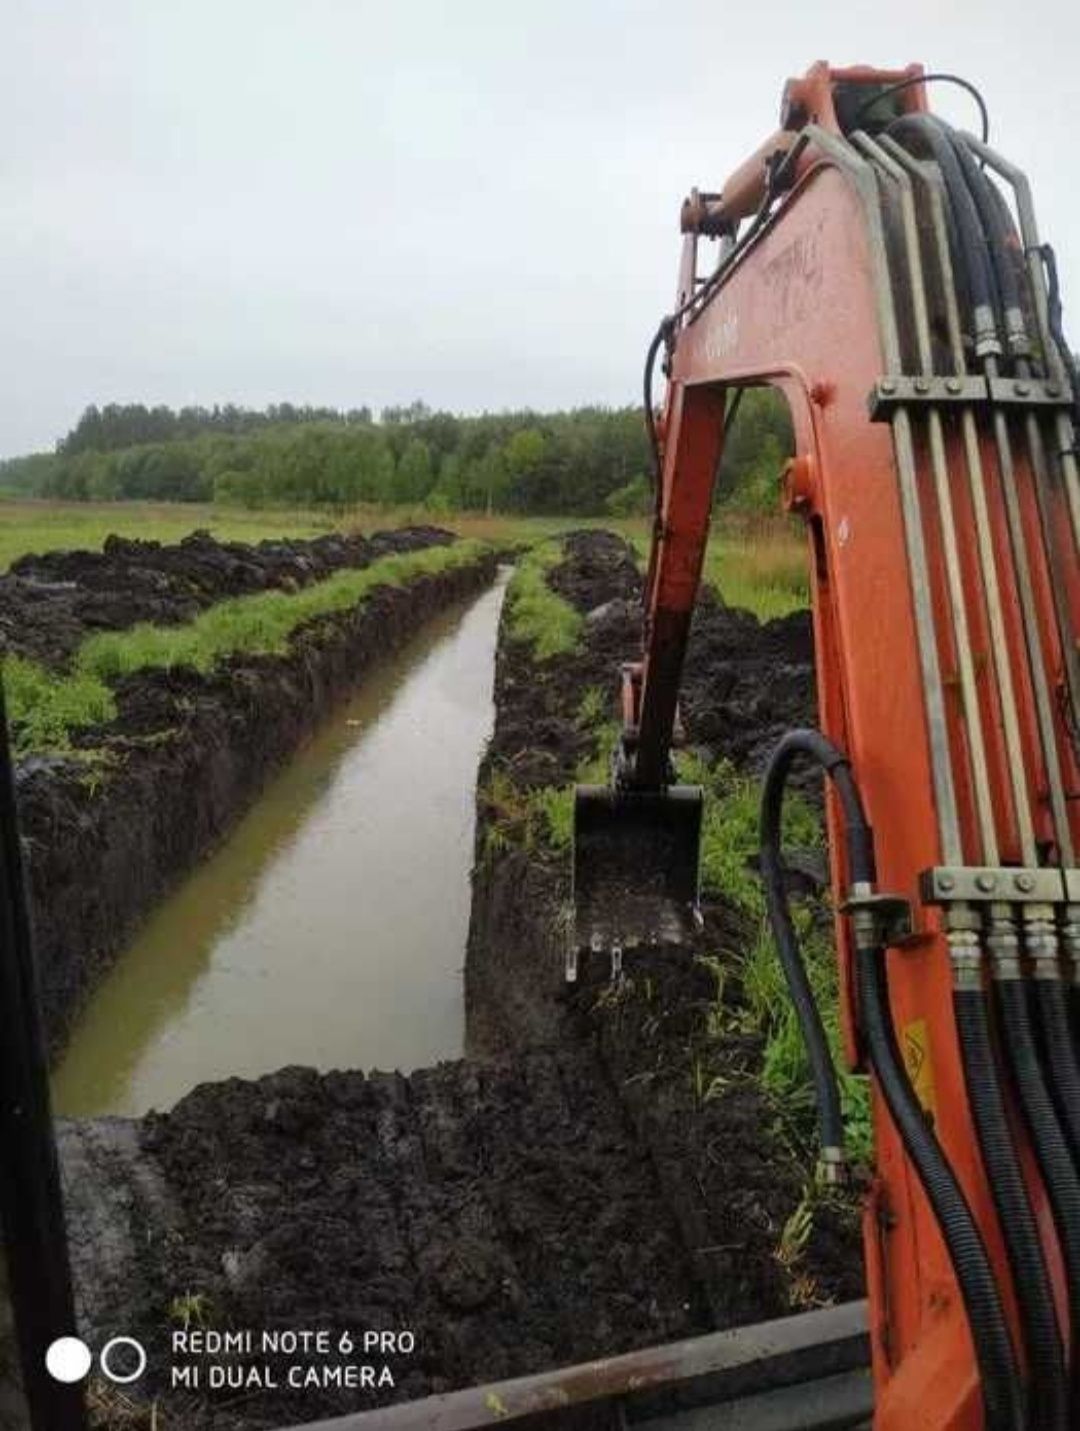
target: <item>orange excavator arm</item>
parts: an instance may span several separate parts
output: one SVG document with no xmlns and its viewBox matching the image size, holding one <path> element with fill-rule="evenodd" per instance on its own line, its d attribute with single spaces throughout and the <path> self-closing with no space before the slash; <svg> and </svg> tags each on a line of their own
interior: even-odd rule
<svg viewBox="0 0 1080 1431">
<path fill-rule="evenodd" d="M 1080 909 L 1077 839 L 1080 587 L 1080 504 L 1073 363 L 1063 338 L 1052 258 L 1040 242 L 1025 177 L 977 136 L 955 132 L 928 108 L 929 75 L 817 66 L 784 88 L 780 128 L 718 193 L 693 193 L 682 208 L 683 249 L 675 310 L 656 334 L 647 368 L 662 356 L 669 381 L 663 412 L 653 422 L 658 472 L 655 528 L 646 584 L 643 659 L 623 672 L 624 733 L 608 789 L 580 792 L 575 874 L 580 948 L 633 945 L 630 923 L 651 891 L 689 918 L 696 908 L 696 836 L 701 794 L 676 785 L 671 755 L 679 681 L 698 589 L 724 429 L 741 388 L 769 384 L 788 401 L 796 447 L 784 475 L 785 504 L 805 520 L 812 590 L 820 731 L 793 732 L 781 742 L 763 782 L 762 866 L 776 938 L 808 1046 L 819 1095 L 823 1158 L 829 1175 L 840 1176 L 842 1132 L 836 1081 L 787 910 L 778 833 L 785 781 L 796 759 L 825 769 L 847 1063 L 871 1078 L 875 1157 L 863 1224 L 879 1431 L 1013 1431 L 1080 1426 L 1080 1052 L 1076 1036 Z M 644 937 L 664 943 L 673 923 L 652 917 Z M 716 267 L 697 271 L 706 240 L 720 243 Z M 605 903 L 604 861 L 616 875 Z M 627 890 L 622 923 L 609 912 Z"/>
</svg>

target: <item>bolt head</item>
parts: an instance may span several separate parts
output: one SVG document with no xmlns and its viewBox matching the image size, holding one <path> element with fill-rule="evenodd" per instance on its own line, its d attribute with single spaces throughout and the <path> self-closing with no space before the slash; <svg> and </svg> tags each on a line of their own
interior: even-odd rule
<svg viewBox="0 0 1080 1431">
<path fill-rule="evenodd" d="M 950 393 L 957 394 L 961 392 L 963 385 L 962 380 L 958 377 L 954 376 L 946 379 L 946 388 Z"/>
<path fill-rule="evenodd" d="M 1025 396 L 1029 394 L 1030 390 L 1030 386 L 1027 382 L 1021 381 L 1016 381 L 1014 388 L 1015 393 L 1019 396 Z"/>
<path fill-rule="evenodd" d="M 949 892 L 955 888 L 955 880 L 953 876 L 949 875 L 941 875 L 938 881 L 939 889 L 945 892 Z"/>
<path fill-rule="evenodd" d="M 922 377 L 917 377 L 914 382 L 915 391 L 921 394 L 929 393 L 930 385 L 929 379 Z"/>
<path fill-rule="evenodd" d="M 991 892 L 995 887 L 997 882 L 995 877 L 988 873 L 981 873 L 976 878 L 976 885 L 979 890 L 985 893 Z"/>
<path fill-rule="evenodd" d="M 1048 381 L 1045 385 L 1045 391 L 1048 396 L 1052 398 L 1059 396 L 1062 390 L 1060 384 L 1055 381 Z"/>
<path fill-rule="evenodd" d="M 1017 876 L 1015 882 L 1017 888 L 1023 892 L 1031 892 L 1035 887 L 1035 877 L 1029 873 L 1022 873 Z"/>
<path fill-rule="evenodd" d="M 896 383 L 894 379 L 890 378 L 882 378 L 879 384 L 880 391 L 887 395 L 895 393 L 896 389 Z"/>
</svg>

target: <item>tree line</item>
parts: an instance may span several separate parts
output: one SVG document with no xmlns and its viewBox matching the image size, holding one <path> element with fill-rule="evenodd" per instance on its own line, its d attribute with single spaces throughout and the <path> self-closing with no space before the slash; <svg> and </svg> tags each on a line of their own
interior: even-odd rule
<svg viewBox="0 0 1080 1431">
<path fill-rule="evenodd" d="M 651 460 L 641 408 L 586 407 L 555 413 L 520 412 L 459 416 L 415 404 L 382 410 L 377 419 L 367 407 L 345 411 L 280 404 L 258 411 L 233 406 L 174 410 L 133 404 L 88 408 L 51 454 L 35 454 L 0 464 L 0 486 L 10 492 L 71 500 L 123 500 L 208 501 L 250 507 L 282 505 L 345 508 L 360 503 L 425 505 L 433 511 L 479 510 L 537 514 L 626 515 L 647 510 L 651 502 Z M 783 401 L 763 390 L 746 392 L 728 442 L 718 486 L 722 499 L 740 506 L 776 506 L 779 469 L 791 443 Z"/>
</svg>

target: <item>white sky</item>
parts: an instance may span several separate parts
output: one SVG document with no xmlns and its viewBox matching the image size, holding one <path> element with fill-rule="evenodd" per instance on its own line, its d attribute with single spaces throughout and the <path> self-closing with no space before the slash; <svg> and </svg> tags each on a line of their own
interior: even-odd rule
<svg viewBox="0 0 1080 1431">
<path fill-rule="evenodd" d="M 802 0 L 612 4 L 596 0 L 458 0 L 452 4 L 314 0 L 6 0 L 1 54 L 0 307 L 5 337 L 0 360 L 0 456 L 53 445 L 88 402 L 314 402 L 345 406 L 424 400 L 454 410 L 637 401 L 642 348 L 675 289 L 678 203 L 692 184 L 713 189 L 775 127 L 782 81 L 817 59 L 895 67 L 913 60 L 964 74 L 982 89 L 991 109 L 991 140 L 1032 175 L 1043 233 L 1058 247 L 1072 344 L 1080 347 L 1080 177 L 1075 136 L 1080 113 L 1080 5 L 1066 0 L 913 0 L 811 5 Z M 936 85 L 933 103 L 947 119 L 975 128 L 971 101 Z"/>
</svg>

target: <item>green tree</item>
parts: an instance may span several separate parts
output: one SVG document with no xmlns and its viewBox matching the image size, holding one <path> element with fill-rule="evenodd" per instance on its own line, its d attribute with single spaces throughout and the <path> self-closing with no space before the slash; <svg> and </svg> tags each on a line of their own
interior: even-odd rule
<svg viewBox="0 0 1080 1431">
<path fill-rule="evenodd" d="M 394 486 L 396 499 L 404 503 L 422 501 L 433 484 L 433 476 L 430 452 L 426 443 L 416 438 L 411 438 L 406 445 L 397 464 Z"/>
</svg>

